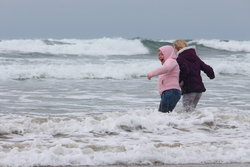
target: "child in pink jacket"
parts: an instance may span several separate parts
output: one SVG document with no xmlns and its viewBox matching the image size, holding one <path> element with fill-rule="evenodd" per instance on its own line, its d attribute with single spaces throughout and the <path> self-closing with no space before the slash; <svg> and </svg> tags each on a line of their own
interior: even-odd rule
<svg viewBox="0 0 250 167">
<path fill-rule="evenodd" d="M 178 101 L 180 100 L 181 94 L 179 83 L 179 75 L 180 71 L 179 66 L 176 60 L 177 56 L 176 58 L 175 49 L 171 46 L 163 46 L 158 49 L 158 59 L 162 62 L 162 66 L 148 73 L 147 76 L 149 80 L 153 77 L 159 75 L 158 82 L 158 89 L 161 96 L 161 100 L 159 108 L 159 111 L 164 113 L 168 112 L 168 113 L 172 111 L 175 107 Z"/>
</svg>

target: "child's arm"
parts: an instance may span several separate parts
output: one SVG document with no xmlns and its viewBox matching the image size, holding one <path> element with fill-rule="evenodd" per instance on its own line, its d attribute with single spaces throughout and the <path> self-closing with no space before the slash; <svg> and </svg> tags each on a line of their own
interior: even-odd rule
<svg viewBox="0 0 250 167">
<path fill-rule="evenodd" d="M 215 77 L 215 75 L 212 67 L 206 64 L 202 61 L 201 62 L 201 70 L 204 71 L 204 72 L 210 79 L 214 79 Z"/>
<path fill-rule="evenodd" d="M 166 73 L 167 73 L 174 68 L 177 64 L 175 60 L 173 59 L 169 59 L 167 60 L 166 60 L 162 66 L 150 72 L 149 72 L 147 76 L 149 80 L 153 77 L 156 76 Z"/>
</svg>

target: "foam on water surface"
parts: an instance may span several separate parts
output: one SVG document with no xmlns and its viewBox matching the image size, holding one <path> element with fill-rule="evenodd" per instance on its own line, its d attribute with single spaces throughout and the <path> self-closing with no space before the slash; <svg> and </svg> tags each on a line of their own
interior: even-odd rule
<svg viewBox="0 0 250 167">
<path fill-rule="evenodd" d="M 250 128 L 249 121 L 250 117 L 249 113 L 241 113 L 241 115 L 220 111 L 216 108 L 203 108 L 198 111 L 191 113 L 184 113 L 179 111 L 168 114 L 163 114 L 151 109 L 122 112 L 111 112 L 100 114 L 80 114 L 65 116 L 53 116 L 49 117 L 29 116 L 19 116 L 15 115 L 7 116 L 1 115 L 1 121 L 2 125 L 0 130 L 1 138 L 0 153 L 1 165 L 21 166 L 42 165 L 94 165 L 117 164 L 137 164 L 172 163 L 176 164 L 181 163 L 212 163 L 249 162 L 250 150 L 249 146 Z"/>
<path fill-rule="evenodd" d="M 196 46 L 199 56 L 207 63 L 213 67 L 216 75 L 215 80 L 210 80 L 202 73 L 204 83 L 207 89 L 201 99 L 195 112 L 191 113 L 182 113 L 181 99 L 174 112 L 169 114 L 164 114 L 157 111 L 160 98 L 156 88 L 157 78 L 148 81 L 146 77 L 148 72 L 161 65 L 157 58 L 157 48 L 162 45 L 171 44 L 173 40 L 159 41 L 136 39 L 110 38 L 93 39 L 91 40 L 72 39 L 0 40 L 0 166 L 23 166 L 98 165 L 165 164 L 210 163 L 242 163 L 249 162 L 250 153 L 249 142 L 250 130 L 249 119 L 250 104 L 249 87 L 250 64 L 248 45 L 250 41 L 196 40 L 189 40 L 188 43 Z"/>
</svg>

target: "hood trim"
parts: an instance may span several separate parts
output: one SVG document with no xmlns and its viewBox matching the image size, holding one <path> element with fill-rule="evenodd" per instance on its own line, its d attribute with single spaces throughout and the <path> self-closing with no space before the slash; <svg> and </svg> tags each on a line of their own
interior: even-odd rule
<svg viewBox="0 0 250 167">
<path fill-rule="evenodd" d="M 180 56 L 178 55 L 180 54 L 186 50 L 191 49 L 196 49 L 196 47 L 194 46 L 191 46 L 183 48 L 176 53 L 176 56 Z"/>
</svg>

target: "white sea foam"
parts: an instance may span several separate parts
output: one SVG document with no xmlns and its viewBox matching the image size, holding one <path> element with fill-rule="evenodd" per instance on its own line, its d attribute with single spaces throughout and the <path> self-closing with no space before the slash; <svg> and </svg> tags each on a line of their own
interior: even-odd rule
<svg viewBox="0 0 250 167">
<path fill-rule="evenodd" d="M 53 39 L 45 40 L 38 40 L 40 39 L 32 40 L 29 39 L 25 40 L 4 40 L 0 41 L 0 52 L 23 52 L 27 53 L 32 52 L 46 53 L 55 54 L 66 54 L 89 55 L 128 55 L 145 54 L 150 53 L 146 47 L 145 48 L 139 39 L 135 39 L 131 40 L 122 38 L 101 38 L 99 39 L 82 40 L 76 39 L 67 39 L 57 40 Z"/>
<path fill-rule="evenodd" d="M 242 75 L 249 76 L 250 74 L 250 54 L 232 54 L 234 55 L 229 55 L 225 56 L 221 55 L 217 55 L 216 58 L 207 58 L 203 59 L 205 62 L 213 67 L 216 74 L 228 75 Z"/>
<path fill-rule="evenodd" d="M 118 79 L 127 79 L 145 77 L 148 72 L 160 66 L 160 63 L 156 59 L 148 60 L 141 59 L 137 60 L 133 59 L 129 59 L 125 61 L 112 61 L 100 60 L 99 59 L 100 63 L 94 63 L 82 60 L 77 61 L 73 60 L 41 59 L 35 59 L 35 61 L 31 60 L 27 61 L 25 65 L 21 62 L 15 61 L 11 63 L 7 60 L 3 59 L 0 68 L 0 80 L 11 79 L 41 79 L 45 78 L 49 79 L 53 78 L 62 79 L 103 79 L 107 78 Z M 231 55 L 226 57 L 218 55 L 216 58 L 202 58 L 205 62 L 213 67 L 216 75 L 241 75 L 250 76 L 250 57 L 248 53 L 244 55 Z"/>
<path fill-rule="evenodd" d="M 4 40 L 0 41 L 0 52 L 23 52 L 27 53 L 34 52 L 56 54 L 66 54 L 89 55 L 129 55 L 144 54 L 148 54 L 150 49 L 143 45 L 140 39 L 135 39 L 113 38 L 101 38 L 99 39 L 91 39 L 87 40 L 83 39 L 51 39 L 43 40 L 39 39 L 13 40 Z M 237 51 L 250 52 L 250 41 L 242 41 L 230 40 L 226 41 L 217 39 L 211 40 L 199 39 L 201 40 L 192 40 L 187 43 L 192 44 L 197 44 L 216 49 L 236 52 Z M 171 43 L 175 40 L 159 40 L 159 42 L 167 42 Z"/>
<path fill-rule="evenodd" d="M 202 40 L 195 40 L 188 42 L 191 44 L 195 43 L 198 44 L 203 45 L 207 47 L 223 50 L 232 51 L 237 51 L 250 52 L 250 41 L 238 41 L 234 40 L 224 41 L 215 39 L 213 40 L 206 40 L 200 39 Z"/>
<path fill-rule="evenodd" d="M 94 165 L 117 164 L 147 164 L 162 163 L 167 164 L 171 163 L 175 164 L 182 163 L 209 163 L 220 162 L 224 163 L 237 162 L 250 162 L 249 158 L 250 154 L 250 144 L 249 113 L 232 113 L 224 112 L 217 108 L 204 108 L 197 112 L 191 113 L 177 113 L 165 114 L 157 112 L 153 110 L 140 110 L 134 111 L 106 113 L 95 115 L 81 115 L 62 117 L 54 117 L 10 116 L 2 116 L 0 129 L 3 139 L 0 146 L 0 166 L 17 166 L 50 165 L 54 166 L 67 165 Z"/>
<path fill-rule="evenodd" d="M 100 64 L 96 64 L 90 63 L 84 64 L 78 63 L 72 64 L 69 62 L 60 62 L 56 61 L 52 62 L 47 62 L 42 61 L 38 64 L 28 64 L 24 65 L 20 64 L 13 64 L 0 66 L 0 79 L 4 80 L 5 79 L 40 79 L 47 78 L 68 79 L 72 79 L 95 78 L 103 78 L 124 79 L 128 79 L 132 78 L 145 77 L 148 71 L 158 66 L 159 66 L 159 62 L 150 60 L 146 62 L 142 61 L 137 61 L 133 60 L 130 62 L 104 62 Z"/>
<path fill-rule="evenodd" d="M 201 39 L 199 40 L 190 40 L 192 41 L 187 40 L 188 45 L 202 45 L 206 47 L 209 47 L 214 49 L 230 51 L 235 52 L 250 52 L 250 41 L 246 41 L 228 40 L 221 40 L 217 39 L 209 40 L 205 39 Z M 159 42 L 165 42 L 172 43 L 176 40 L 159 40 Z"/>
</svg>

